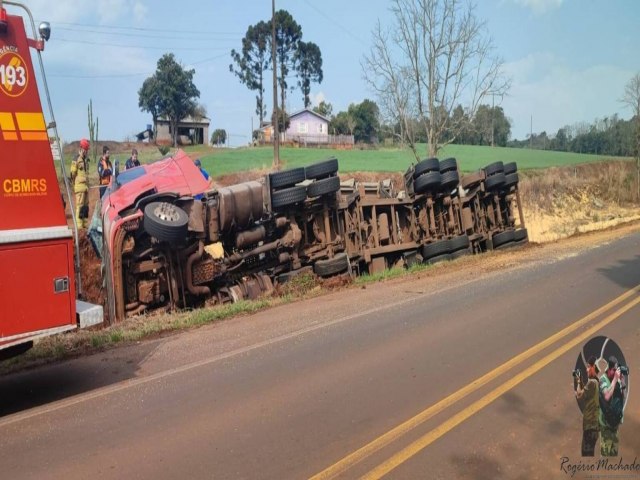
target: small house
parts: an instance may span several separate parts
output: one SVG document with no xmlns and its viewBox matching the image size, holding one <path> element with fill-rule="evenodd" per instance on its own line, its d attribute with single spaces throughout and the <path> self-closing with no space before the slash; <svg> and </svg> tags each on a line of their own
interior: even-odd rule
<svg viewBox="0 0 640 480">
<path fill-rule="evenodd" d="M 210 119 L 206 117 L 193 118 L 191 115 L 179 121 L 177 126 L 178 144 L 183 145 L 189 145 L 208 144 L 209 140 L 209 131 Z M 172 138 L 173 134 L 171 125 L 168 119 L 164 117 L 159 117 L 156 122 L 156 143 L 160 145 L 164 144 L 167 145 L 172 144 Z"/>
</svg>

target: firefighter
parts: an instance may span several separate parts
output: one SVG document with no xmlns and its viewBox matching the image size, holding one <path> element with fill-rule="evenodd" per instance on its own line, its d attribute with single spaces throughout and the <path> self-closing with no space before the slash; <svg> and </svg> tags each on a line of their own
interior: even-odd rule
<svg viewBox="0 0 640 480">
<path fill-rule="evenodd" d="M 87 228 L 88 219 L 88 174 L 88 152 L 90 145 L 89 141 L 83 138 L 80 142 L 80 148 L 78 156 L 71 164 L 70 174 L 74 189 L 76 205 L 76 217 L 78 228 Z"/>
<path fill-rule="evenodd" d="M 110 161 L 110 152 L 108 146 L 104 145 L 103 148 L 103 154 L 98 164 L 98 170 L 100 186 L 100 198 L 102 197 L 106 189 L 110 183 L 112 174 L 112 165 Z"/>
</svg>

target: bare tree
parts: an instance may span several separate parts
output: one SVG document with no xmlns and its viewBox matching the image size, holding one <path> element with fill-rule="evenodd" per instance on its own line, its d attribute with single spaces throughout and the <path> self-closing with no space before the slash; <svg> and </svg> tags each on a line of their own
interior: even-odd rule
<svg viewBox="0 0 640 480">
<path fill-rule="evenodd" d="M 493 42 L 486 32 L 486 24 L 475 17 L 473 5 L 459 0 L 392 0 L 390 9 L 395 22 L 388 32 L 382 31 L 379 24 L 373 33 L 373 46 L 363 62 L 364 75 L 379 97 L 379 102 L 386 109 L 391 108 L 396 110 L 396 117 L 404 126 L 405 136 L 411 131 L 406 128 L 412 115 L 424 129 L 428 142 L 428 154 L 434 157 L 441 147 L 454 141 L 464 126 L 463 119 L 473 117 L 482 100 L 490 94 L 505 95 L 511 83 L 504 76 L 502 71 L 503 61 L 495 55 Z M 451 114 L 459 103 L 465 107 L 465 116 L 454 119 Z"/>
<path fill-rule="evenodd" d="M 634 148 L 634 152 L 636 160 L 637 176 L 638 181 L 637 190 L 638 197 L 640 200 L 640 73 L 638 73 L 632 77 L 626 86 L 621 102 L 632 110 L 634 116 L 633 119 L 635 123 L 636 131 L 636 140 Z"/>
</svg>

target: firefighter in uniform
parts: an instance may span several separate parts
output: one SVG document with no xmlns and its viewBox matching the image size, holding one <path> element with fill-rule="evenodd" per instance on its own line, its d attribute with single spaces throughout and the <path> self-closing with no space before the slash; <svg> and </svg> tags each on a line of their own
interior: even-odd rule
<svg viewBox="0 0 640 480">
<path fill-rule="evenodd" d="M 88 152 L 90 145 L 88 140 L 82 139 L 80 142 L 80 149 L 77 159 L 71 163 L 70 174 L 74 189 L 76 208 L 76 217 L 78 228 L 87 228 L 88 219 L 88 168 Z"/>
<path fill-rule="evenodd" d="M 100 198 L 102 197 L 106 189 L 109 185 L 111 180 L 112 172 L 112 165 L 110 161 L 110 152 L 108 146 L 104 145 L 103 148 L 103 154 L 98 164 L 98 169 L 100 188 L 99 186 L 100 194 Z"/>
</svg>

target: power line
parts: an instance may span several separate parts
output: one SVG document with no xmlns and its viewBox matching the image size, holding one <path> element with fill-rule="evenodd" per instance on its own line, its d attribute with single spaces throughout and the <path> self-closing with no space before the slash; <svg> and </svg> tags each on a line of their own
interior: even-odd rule
<svg viewBox="0 0 640 480">
<path fill-rule="evenodd" d="M 55 25 L 63 25 L 79 27 L 86 27 L 104 29 L 116 29 L 140 31 L 163 32 L 161 33 L 167 34 L 168 33 L 166 28 L 154 28 L 132 27 L 116 25 L 112 25 L 88 24 L 64 22 L 51 22 Z M 234 35 L 239 36 L 244 35 L 240 32 L 225 32 L 203 31 L 198 31 L 190 30 L 189 33 L 198 34 L 213 34 Z"/>
<path fill-rule="evenodd" d="M 186 40 L 200 40 L 192 36 L 171 34 L 170 36 L 166 35 L 148 35 L 135 33 L 123 32 L 105 31 L 86 29 L 79 30 L 76 28 L 58 27 L 54 29 L 57 30 L 68 31 L 76 33 L 91 33 L 99 35 L 108 35 L 122 37 L 122 36 L 142 38 L 157 38 L 171 40 L 169 39 Z M 236 40 L 241 37 L 234 35 L 229 35 L 228 38 L 217 38 L 216 41 L 225 40 Z M 205 35 L 203 34 L 195 34 L 198 35 Z"/>
<path fill-rule="evenodd" d="M 152 50 L 174 50 L 197 51 L 201 51 L 205 50 L 205 47 L 184 47 L 162 46 L 149 46 L 137 45 L 115 44 L 104 42 L 96 42 L 85 40 L 75 40 L 64 38 L 56 38 L 56 41 L 60 41 L 70 43 L 86 44 L 90 45 L 107 46 L 121 48 L 149 49 Z M 219 48 L 207 48 L 207 50 L 226 50 L 228 49 L 223 47 Z"/>
<path fill-rule="evenodd" d="M 314 10 L 319 14 L 332 23 L 341 29 L 351 37 L 362 44 L 366 44 L 366 42 L 357 36 L 353 34 L 352 30 L 345 27 L 341 24 L 336 21 L 319 9 L 308 0 L 304 0 L 305 4 Z"/>
<path fill-rule="evenodd" d="M 94 79 L 107 78 L 121 78 L 141 76 L 147 76 L 152 75 L 153 72 L 146 71 L 148 72 L 143 72 L 124 74 L 80 75 L 58 74 L 53 74 L 47 75 L 48 77 L 63 78 L 70 78 L 85 79 L 90 78 Z M 198 65 L 212 61 L 219 58 L 226 57 L 227 53 L 215 56 L 206 58 L 195 62 L 188 62 L 189 66 Z"/>
</svg>

